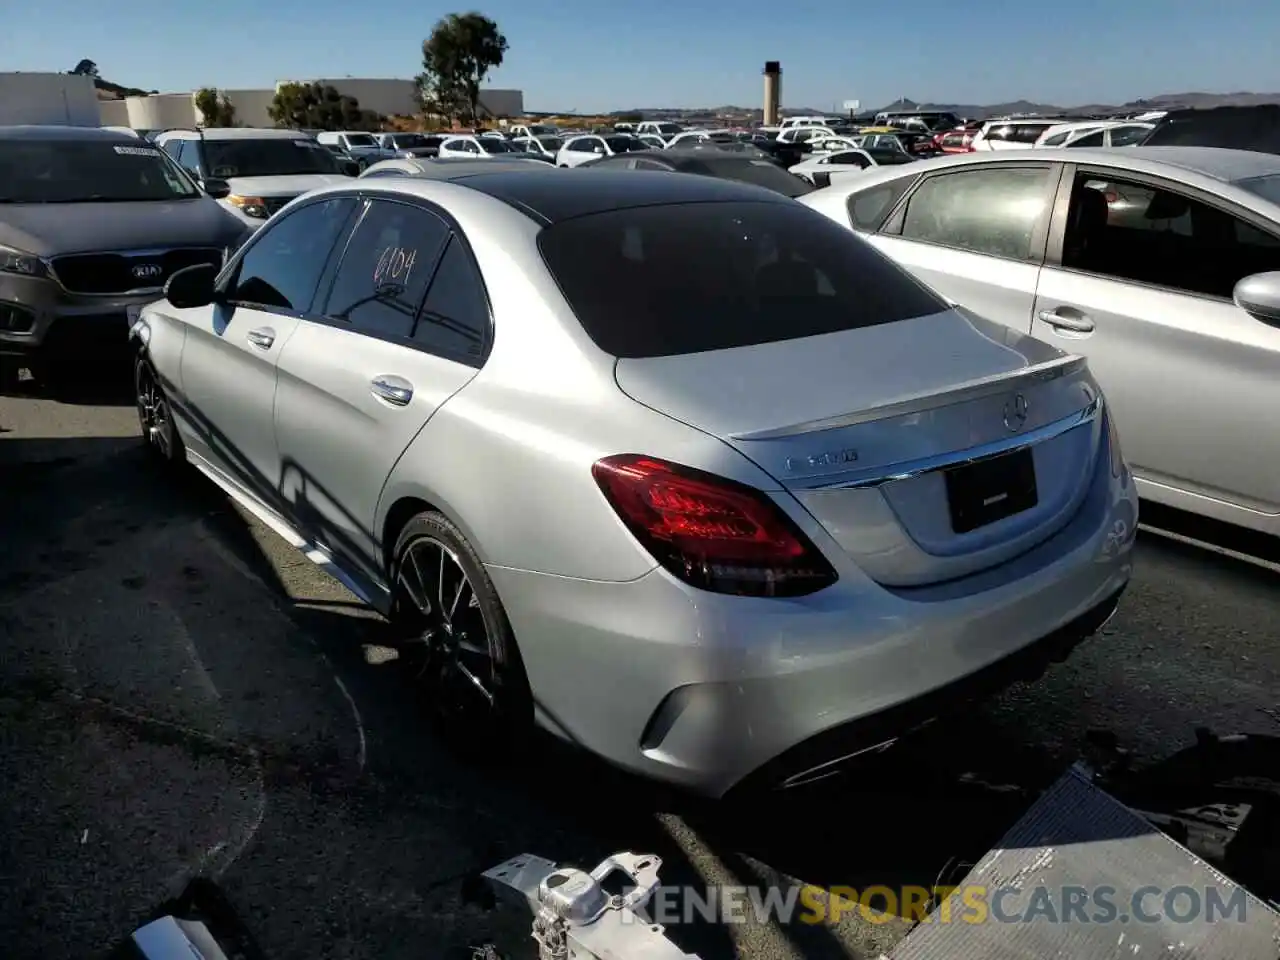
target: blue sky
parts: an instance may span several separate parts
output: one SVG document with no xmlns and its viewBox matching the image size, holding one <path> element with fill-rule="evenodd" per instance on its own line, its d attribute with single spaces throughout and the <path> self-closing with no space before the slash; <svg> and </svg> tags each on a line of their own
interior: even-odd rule
<svg viewBox="0 0 1280 960">
<path fill-rule="evenodd" d="M 498 22 L 512 46 L 505 63 L 486 85 L 523 89 L 528 110 L 605 110 L 644 106 L 759 105 L 764 60 L 783 62 L 783 106 L 829 109 L 844 99 L 859 99 L 866 109 L 905 95 L 919 101 L 990 103 L 1023 98 L 1065 106 L 1094 102 L 1118 102 L 1162 92 L 1280 90 L 1275 48 L 1280 32 L 1280 4 L 1273 0 L 1074 0 L 1070 3 L 1008 4 L 998 0 L 882 2 L 795 0 L 651 0 L 615 5 L 606 0 L 552 0 L 551 4 L 487 0 L 478 9 Z M 219 0 L 213 3 L 143 0 L 43 0 L 6 4 L 0 35 L 0 70 L 68 70 L 83 56 L 97 61 L 105 78 L 167 93 L 202 86 L 263 87 L 283 78 L 412 76 L 420 67 L 420 42 L 441 15 L 468 7 L 433 7 L 418 0 Z"/>
</svg>

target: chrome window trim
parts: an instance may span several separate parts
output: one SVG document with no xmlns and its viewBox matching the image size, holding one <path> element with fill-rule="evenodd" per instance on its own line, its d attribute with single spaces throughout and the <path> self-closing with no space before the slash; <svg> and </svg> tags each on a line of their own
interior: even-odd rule
<svg viewBox="0 0 1280 960">
<path fill-rule="evenodd" d="M 1015 435 L 966 449 L 875 468 L 871 471 L 849 474 L 837 479 L 825 479 L 802 484 L 791 484 L 791 489 L 812 490 L 871 488 L 940 471 L 973 464 L 1045 442 L 1092 423 L 1099 418 L 1103 409 L 1103 400 L 1100 394 L 1085 407 L 1073 414 L 1023 434 Z"/>
</svg>

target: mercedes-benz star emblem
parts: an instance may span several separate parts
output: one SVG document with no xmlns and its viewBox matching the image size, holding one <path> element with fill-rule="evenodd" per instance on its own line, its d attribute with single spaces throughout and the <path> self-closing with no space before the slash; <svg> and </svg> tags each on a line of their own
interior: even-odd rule
<svg viewBox="0 0 1280 960">
<path fill-rule="evenodd" d="M 1004 408 L 1004 423 L 1011 432 L 1016 432 L 1022 429 L 1028 419 L 1029 405 L 1024 395 L 1018 394 L 1007 402 Z"/>
</svg>

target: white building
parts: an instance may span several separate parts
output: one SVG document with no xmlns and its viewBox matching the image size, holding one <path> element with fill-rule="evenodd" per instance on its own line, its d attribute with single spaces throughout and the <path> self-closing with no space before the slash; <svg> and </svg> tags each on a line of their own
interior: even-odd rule
<svg viewBox="0 0 1280 960">
<path fill-rule="evenodd" d="M 0 74 L 0 125 L 45 124 L 76 126 L 97 126 L 101 122 L 97 93 L 92 77 L 54 73 L 26 73 L 8 72 Z"/>
<path fill-rule="evenodd" d="M 372 110 L 385 116 L 395 115 L 410 116 L 419 112 L 416 85 L 413 80 L 365 78 L 321 78 L 313 80 L 280 81 L 271 89 L 228 89 L 219 91 L 234 107 L 237 124 L 249 127 L 270 127 L 274 125 L 268 112 L 278 87 L 288 82 L 317 83 L 333 86 L 340 94 L 353 97 L 362 109 Z M 141 129 L 162 129 L 197 126 L 203 120 L 195 106 L 193 94 L 163 94 L 127 98 L 121 101 L 103 101 L 99 107 L 97 123 Z M 516 117 L 524 114 L 523 92 L 519 90 L 481 89 L 480 96 L 482 112 L 492 117 Z"/>
</svg>

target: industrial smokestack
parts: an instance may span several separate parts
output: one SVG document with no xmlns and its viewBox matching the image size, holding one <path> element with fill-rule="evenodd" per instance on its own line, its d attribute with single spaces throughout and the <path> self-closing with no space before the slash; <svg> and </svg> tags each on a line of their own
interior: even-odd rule
<svg viewBox="0 0 1280 960">
<path fill-rule="evenodd" d="M 763 72 L 764 82 L 763 121 L 766 126 L 776 126 L 780 121 L 781 95 L 781 80 L 782 72 L 779 61 L 766 61 Z"/>
</svg>

